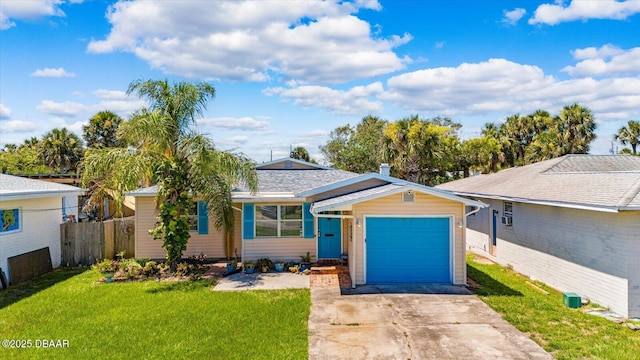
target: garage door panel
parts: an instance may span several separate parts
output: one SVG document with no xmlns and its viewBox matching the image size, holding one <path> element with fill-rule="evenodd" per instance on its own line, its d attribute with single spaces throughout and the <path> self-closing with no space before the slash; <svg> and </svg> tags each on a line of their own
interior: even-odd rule
<svg viewBox="0 0 640 360">
<path fill-rule="evenodd" d="M 445 282 L 450 282 L 450 218 L 367 218 L 366 228 L 367 268 L 367 283 Z"/>
</svg>

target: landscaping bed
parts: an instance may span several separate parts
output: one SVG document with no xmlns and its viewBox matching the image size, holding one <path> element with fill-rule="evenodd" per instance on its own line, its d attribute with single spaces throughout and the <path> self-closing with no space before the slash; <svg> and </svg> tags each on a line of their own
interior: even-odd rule
<svg viewBox="0 0 640 360">
<path fill-rule="evenodd" d="M 586 313 L 584 309 L 571 309 L 563 305 L 561 293 L 539 282 L 534 281 L 511 270 L 495 264 L 490 264 L 474 255 L 467 255 L 467 266 L 470 289 L 483 301 L 499 313 L 519 330 L 526 333 L 546 350 L 559 359 L 637 359 L 640 352 L 640 332 L 631 330 L 625 323 L 618 323 Z"/>
</svg>

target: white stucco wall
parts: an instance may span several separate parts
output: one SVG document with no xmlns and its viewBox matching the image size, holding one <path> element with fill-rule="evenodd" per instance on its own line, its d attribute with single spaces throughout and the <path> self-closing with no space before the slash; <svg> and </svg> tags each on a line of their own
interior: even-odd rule
<svg viewBox="0 0 640 360">
<path fill-rule="evenodd" d="M 0 233 L 0 266 L 9 279 L 8 261 L 6 260 L 11 257 L 46 247 L 49 247 L 53 268 L 59 267 L 61 262 L 60 231 L 60 225 L 62 222 L 62 196 L 20 200 L 4 201 L 0 201 L 0 209 L 7 209 L 20 208 L 20 215 L 21 227 L 19 231 L 10 232 L 4 234 Z"/>
<path fill-rule="evenodd" d="M 513 203 L 513 227 L 502 226 L 499 219 L 503 214 L 503 201 L 480 199 L 492 206 L 467 219 L 467 248 L 506 266 L 512 266 L 515 271 L 544 282 L 558 290 L 575 292 L 624 316 L 635 317 L 640 315 L 640 267 L 637 260 L 640 256 L 640 212 L 609 213 L 529 204 Z M 491 256 L 491 210 L 498 210 L 497 244 Z"/>
</svg>

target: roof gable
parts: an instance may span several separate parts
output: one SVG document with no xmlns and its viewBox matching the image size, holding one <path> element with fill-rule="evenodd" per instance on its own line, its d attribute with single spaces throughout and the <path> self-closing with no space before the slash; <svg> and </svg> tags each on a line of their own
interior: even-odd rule
<svg viewBox="0 0 640 360">
<path fill-rule="evenodd" d="M 297 159 L 289 158 L 283 158 L 256 165 L 256 170 L 333 170 L 332 168 L 312 163 Z"/>
<path fill-rule="evenodd" d="M 316 202 L 312 206 L 312 212 L 319 213 L 317 212 L 329 211 L 333 209 L 383 197 L 407 191 L 414 191 L 462 203 L 467 205 L 480 207 L 484 209 L 487 205 L 481 202 L 458 196 L 450 192 L 410 182 L 402 181 L 403 182 L 393 183 L 377 187 L 355 192 Z"/>
</svg>

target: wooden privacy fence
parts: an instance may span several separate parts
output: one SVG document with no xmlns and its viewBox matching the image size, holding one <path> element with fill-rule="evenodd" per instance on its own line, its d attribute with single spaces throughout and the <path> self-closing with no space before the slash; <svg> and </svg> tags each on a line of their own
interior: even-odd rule
<svg viewBox="0 0 640 360">
<path fill-rule="evenodd" d="M 91 265 L 105 258 L 114 258 L 117 253 L 125 250 L 125 257 L 135 257 L 135 238 L 134 217 L 128 217 L 129 218 L 116 219 L 100 222 L 63 223 L 60 227 L 61 237 L 62 264 L 68 266 L 87 265 Z"/>
</svg>

